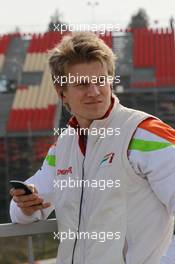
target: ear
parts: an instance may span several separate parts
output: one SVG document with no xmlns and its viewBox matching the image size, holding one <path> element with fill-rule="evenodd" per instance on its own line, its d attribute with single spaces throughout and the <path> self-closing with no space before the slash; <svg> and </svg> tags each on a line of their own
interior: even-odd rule
<svg viewBox="0 0 175 264">
<path fill-rule="evenodd" d="M 55 87 L 58 97 L 65 102 L 66 100 L 65 99 L 66 95 L 65 97 L 63 89 L 61 86 L 57 86 Z"/>
</svg>

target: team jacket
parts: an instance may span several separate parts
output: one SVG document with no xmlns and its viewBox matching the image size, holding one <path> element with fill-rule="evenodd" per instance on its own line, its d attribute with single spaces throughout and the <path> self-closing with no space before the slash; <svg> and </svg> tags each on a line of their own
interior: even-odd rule
<svg viewBox="0 0 175 264">
<path fill-rule="evenodd" d="M 120 129 L 120 134 L 108 135 L 104 138 L 90 134 L 85 148 L 79 135 L 59 137 L 55 146 L 51 147 L 41 169 L 26 182 L 35 184 L 41 196 L 52 203 L 51 208 L 36 212 L 31 218 L 24 215 L 12 200 L 10 213 L 13 222 L 27 223 L 38 219 L 46 218 L 54 208 L 58 221 L 58 228 L 60 232 L 72 232 L 76 234 L 75 239 L 66 239 L 60 244 L 57 263 L 62 264 L 110 263 L 145 264 L 159 264 L 161 256 L 165 254 L 172 235 L 173 225 L 173 219 L 171 215 L 175 210 L 174 160 L 175 156 L 174 143 L 174 130 L 169 127 L 159 120 L 144 113 L 123 107 L 115 97 L 115 102 L 108 116 L 101 120 L 94 120 L 89 130 L 104 128 Z M 72 188 L 70 186 L 60 190 L 60 183 L 71 179 L 75 182 L 89 181 L 90 186 L 79 186 Z M 101 179 L 106 183 L 110 181 L 110 187 L 100 188 L 99 183 Z M 168 257 L 165 257 L 162 263 L 172 263 L 166 262 L 169 257 L 173 262 L 172 250 L 169 250 Z M 99 241 L 99 236 L 102 232 L 109 236 L 103 242 Z M 84 232 L 91 235 L 85 239 L 80 239 L 78 235 Z M 120 182 L 120 187 L 113 184 Z"/>
</svg>

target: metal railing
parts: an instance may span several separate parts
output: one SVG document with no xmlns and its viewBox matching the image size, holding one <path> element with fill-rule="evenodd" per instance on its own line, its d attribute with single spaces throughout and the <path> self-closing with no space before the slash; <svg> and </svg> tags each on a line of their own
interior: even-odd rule
<svg viewBox="0 0 175 264">
<path fill-rule="evenodd" d="M 28 224 L 16 224 L 10 223 L 0 224 L 0 238 L 14 237 L 19 236 L 27 236 L 28 242 L 28 260 L 29 264 L 33 264 L 34 263 L 33 244 L 32 239 L 32 235 L 48 233 L 53 232 L 57 232 L 57 223 L 56 219 L 49 219 L 47 220 L 42 220 Z"/>
</svg>

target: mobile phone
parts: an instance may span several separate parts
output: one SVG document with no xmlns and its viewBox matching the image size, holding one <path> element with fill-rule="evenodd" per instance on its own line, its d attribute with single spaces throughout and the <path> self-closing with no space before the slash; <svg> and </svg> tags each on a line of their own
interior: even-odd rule
<svg viewBox="0 0 175 264">
<path fill-rule="evenodd" d="M 21 189 L 25 191 L 25 194 L 24 195 L 32 194 L 32 192 L 29 188 L 24 182 L 15 180 L 11 180 L 10 183 L 13 188 L 17 189 Z"/>
</svg>

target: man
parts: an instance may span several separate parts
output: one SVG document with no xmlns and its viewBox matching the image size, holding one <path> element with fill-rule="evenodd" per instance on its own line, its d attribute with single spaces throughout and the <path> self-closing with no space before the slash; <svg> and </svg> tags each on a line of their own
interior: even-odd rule
<svg viewBox="0 0 175 264">
<path fill-rule="evenodd" d="M 58 226 L 59 234 L 67 234 L 66 239 L 62 239 L 58 251 L 57 264 L 66 264 L 124 264 L 171 264 L 175 263 L 175 243 L 171 241 L 173 230 L 175 206 L 175 131 L 160 120 L 146 113 L 126 108 L 120 104 L 118 98 L 112 94 L 112 78 L 115 82 L 115 60 L 114 55 L 104 42 L 92 33 L 75 33 L 70 36 L 66 36 L 62 41 L 52 52 L 49 62 L 53 81 L 58 95 L 73 115 L 66 130 L 60 135 L 55 145 L 51 147 L 41 169 L 25 182 L 33 185 L 33 194 L 24 196 L 21 190 L 13 190 L 9 191 L 13 197 L 10 208 L 12 222 L 27 223 L 41 219 L 46 219 L 53 209 L 55 209 Z"/>
</svg>

